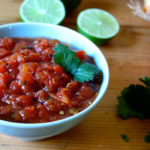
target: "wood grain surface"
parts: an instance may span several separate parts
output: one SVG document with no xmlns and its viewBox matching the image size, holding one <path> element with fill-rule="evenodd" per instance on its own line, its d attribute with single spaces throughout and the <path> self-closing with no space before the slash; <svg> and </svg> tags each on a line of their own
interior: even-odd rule
<svg viewBox="0 0 150 150">
<path fill-rule="evenodd" d="M 90 114 L 87 118 L 78 125 L 69 131 L 60 135 L 53 137 L 43 141 L 35 142 L 27 142 L 19 141 L 14 138 L 3 135 L 0 135 L 0 150 L 88 150 L 150 150 L 150 144 L 144 143 L 144 136 L 150 129 L 150 120 L 143 120 L 135 119 L 123 120 L 117 116 L 116 108 L 117 102 L 116 98 L 119 94 L 123 88 L 131 83 L 138 83 L 138 78 L 146 75 L 150 75 L 150 23 L 143 20 L 143 19 L 133 16 L 130 9 L 126 5 L 128 1 L 126 0 L 83 0 L 80 6 L 72 13 L 67 16 L 62 24 L 62 25 L 76 30 L 76 20 L 77 16 L 81 10 L 88 8 L 100 8 L 106 10 L 114 15 L 118 20 L 121 26 L 120 33 L 113 39 L 105 45 L 100 47 L 101 51 L 103 52 L 107 59 L 109 65 L 110 71 L 110 82 L 108 90 L 106 94 L 100 103 Z M 19 7 L 22 1 L 23 0 L 0 0 L 0 24 L 4 24 L 12 22 L 19 22 Z M 121 139 L 120 134 L 127 134 L 131 142 L 126 143 Z"/>
</svg>

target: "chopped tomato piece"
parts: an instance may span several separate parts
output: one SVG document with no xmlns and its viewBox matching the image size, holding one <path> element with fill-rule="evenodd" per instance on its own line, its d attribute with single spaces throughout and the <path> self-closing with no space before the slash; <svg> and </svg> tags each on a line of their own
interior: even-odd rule
<svg viewBox="0 0 150 150">
<path fill-rule="evenodd" d="M 6 63 L 7 64 L 4 63 L 2 64 L 0 64 L 0 73 L 2 73 L 6 71 L 7 69 L 6 68 L 8 64 Z"/>
<path fill-rule="evenodd" d="M 5 37 L 5 38 L 0 39 L 0 48 L 4 48 L 8 50 L 9 50 L 13 49 L 14 45 L 14 43 L 13 39 Z"/>
<path fill-rule="evenodd" d="M 0 48 L 0 58 L 2 58 L 11 54 L 11 51 L 7 50 L 3 48 Z"/>
<path fill-rule="evenodd" d="M 34 49 L 35 49 L 37 53 L 41 52 L 45 49 L 49 47 L 49 44 L 47 40 L 45 39 L 41 39 L 43 38 L 36 40 L 34 43 Z"/>
<path fill-rule="evenodd" d="M 67 88 L 72 92 L 76 92 L 79 88 L 80 87 L 80 83 L 77 81 L 72 81 L 67 84 Z"/>
<path fill-rule="evenodd" d="M 21 84 L 20 86 L 17 81 L 16 82 L 15 80 L 11 82 L 9 86 L 10 87 L 10 91 L 15 94 L 20 94 L 21 93 L 22 94 Z"/>
<path fill-rule="evenodd" d="M 88 85 L 83 83 L 77 93 L 77 99 L 79 100 L 83 100 L 93 97 L 95 95 L 95 91 Z"/>
<path fill-rule="evenodd" d="M 56 95 L 58 96 L 60 101 L 64 103 L 69 104 L 70 100 L 70 94 L 68 89 L 66 88 L 63 88 L 59 89 L 59 90 Z"/>
<path fill-rule="evenodd" d="M 33 97 L 30 95 L 22 95 L 18 97 L 17 96 L 16 100 L 19 105 L 24 106 L 28 106 L 32 105 L 33 101 Z"/>
<path fill-rule="evenodd" d="M 60 75 L 64 73 L 64 71 L 61 66 L 57 65 L 53 66 L 54 71 L 57 72 L 58 75 Z"/>
<path fill-rule="evenodd" d="M 20 40 L 22 41 L 17 42 L 14 48 L 15 51 L 19 51 L 23 49 L 24 50 L 26 48 L 28 48 L 28 46 L 27 42 Z"/>
<path fill-rule="evenodd" d="M 0 107 L 0 115 L 7 115 L 11 114 L 12 108 L 11 106 L 5 106 L 7 107 L 1 106 Z"/>
<path fill-rule="evenodd" d="M 37 115 L 37 110 L 35 106 L 26 106 L 28 107 L 24 107 L 26 108 L 24 109 L 19 112 L 22 117 L 23 120 L 28 120 L 26 121 L 30 120 L 35 119 Z"/>
<path fill-rule="evenodd" d="M 86 53 L 82 50 L 81 51 L 77 51 L 76 53 L 76 57 L 77 57 L 81 60 L 85 60 L 87 57 Z"/>
</svg>

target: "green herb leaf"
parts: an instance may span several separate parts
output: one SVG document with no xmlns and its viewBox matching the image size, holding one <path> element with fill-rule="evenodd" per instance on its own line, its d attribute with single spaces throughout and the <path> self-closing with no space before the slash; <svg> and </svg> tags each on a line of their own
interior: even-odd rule
<svg viewBox="0 0 150 150">
<path fill-rule="evenodd" d="M 148 134 L 144 137 L 144 141 L 147 143 L 150 143 L 150 132 L 148 132 Z"/>
<path fill-rule="evenodd" d="M 150 78 L 148 77 L 144 77 L 144 79 L 140 78 L 139 80 L 145 84 L 146 86 L 150 87 Z"/>
<path fill-rule="evenodd" d="M 138 112 L 137 112 L 130 107 L 124 99 L 123 97 L 119 96 L 118 99 L 119 104 L 117 105 L 117 109 L 118 113 L 123 119 L 127 119 L 131 117 L 137 117 L 141 119 L 145 118 L 144 117 L 144 115 Z"/>
<path fill-rule="evenodd" d="M 54 59 L 55 63 L 59 65 L 68 73 L 74 74 L 72 73 L 76 72 L 76 70 L 80 63 L 80 61 L 76 56 L 75 58 L 76 53 L 75 52 L 70 50 L 66 45 L 61 44 L 57 44 L 54 48 L 55 53 L 54 54 Z"/>
<path fill-rule="evenodd" d="M 117 107 L 118 113 L 122 118 L 126 119 L 132 117 L 137 117 L 141 119 L 148 118 L 150 118 L 150 89 L 148 85 L 149 85 L 149 79 L 148 77 L 143 80 L 142 78 L 142 82 L 144 82 L 146 86 L 135 84 L 137 85 L 130 85 L 121 92 L 121 96 L 118 97 L 118 103 Z M 141 79 L 140 80 L 141 82 Z"/>
<path fill-rule="evenodd" d="M 125 142 L 129 142 L 129 140 L 126 134 L 122 134 L 120 135 Z"/>
<path fill-rule="evenodd" d="M 80 82 L 88 81 L 93 79 L 95 75 L 99 73 L 99 72 L 96 66 L 93 65 L 88 63 L 82 63 L 78 68 L 76 73 L 74 75 L 74 79 Z"/>
<path fill-rule="evenodd" d="M 73 79 L 78 81 L 81 82 L 92 80 L 96 74 L 97 75 L 99 72 L 99 71 L 95 65 L 83 62 L 77 57 L 74 56 L 76 56 L 76 52 L 72 51 L 68 48 L 68 46 L 61 44 L 57 44 L 54 48 L 55 53 L 54 54 L 54 59 L 55 63 L 61 66 L 65 71 L 66 72 L 70 74 L 73 78 Z"/>
</svg>

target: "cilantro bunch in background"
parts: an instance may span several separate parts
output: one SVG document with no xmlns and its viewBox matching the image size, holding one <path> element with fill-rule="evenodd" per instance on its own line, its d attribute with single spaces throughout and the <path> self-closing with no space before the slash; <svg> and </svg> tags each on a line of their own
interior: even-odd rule
<svg viewBox="0 0 150 150">
<path fill-rule="evenodd" d="M 139 79 L 140 81 L 144 83 L 144 85 L 140 85 L 138 84 L 134 85 L 130 85 L 122 91 L 120 96 L 118 98 L 118 103 L 117 107 L 118 113 L 122 118 L 127 119 L 131 117 L 137 117 L 141 119 L 148 118 L 150 118 L 150 78 L 148 77 L 143 78 L 145 79 Z"/>
<path fill-rule="evenodd" d="M 100 72 L 96 66 L 92 64 L 85 62 L 81 61 L 77 56 L 76 58 L 76 52 L 73 51 L 68 48 L 68 46 L 61 44 L 57 44 L 54 48 L 55 53 L 54 54 L 54 59 L 55 63 L 59 65 L 63 68 L 65 72 L 72 76 L 74 80 L 81 82 L 89 81 L 94 79 L 94 76 L 98 74 Z"/>
</svg>

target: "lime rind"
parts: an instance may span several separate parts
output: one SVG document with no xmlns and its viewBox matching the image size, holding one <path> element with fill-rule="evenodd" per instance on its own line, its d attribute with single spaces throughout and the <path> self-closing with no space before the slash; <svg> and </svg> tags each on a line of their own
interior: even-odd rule
<svg viewBox="0 0 150 150">
<path fill-rule="evenodd" d="M 39 22 L 55 24 L 60 24 L 63 20 L 64 19 L 66 14 L 64 4 L 59 0 L 26 0 L 21 4 L 20 9 L 20 16 L 22 21 L 27 22 Z M 50 4 L 47 4 L 48 3 Z"/>
<path fill-rule="evenodd" d="M 115 18 L 114 16 L 113 16 L 109 13 L 105 11 L 100 9 L 92 8 L 93 9 L 88 9 L 83 11 L 78 15 L 77 22 L 78 31 L 85 36 L 95 43 L 98 44 L 102 45 L 103 44 L 107 41 L 115 36 L 119 31 L 120 27 L 118 22 Z"/>
</svg>

